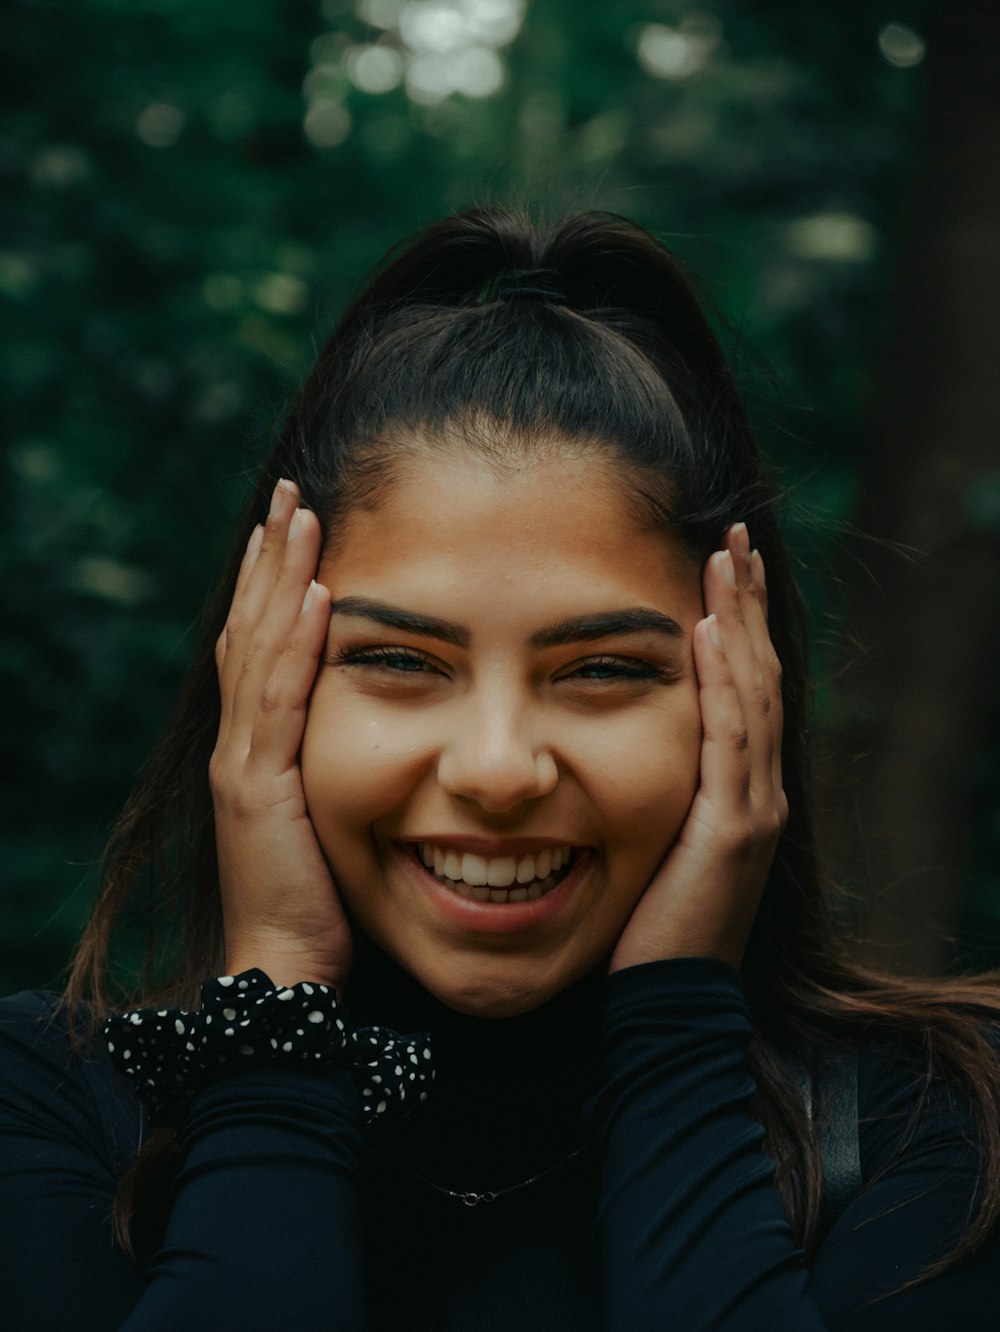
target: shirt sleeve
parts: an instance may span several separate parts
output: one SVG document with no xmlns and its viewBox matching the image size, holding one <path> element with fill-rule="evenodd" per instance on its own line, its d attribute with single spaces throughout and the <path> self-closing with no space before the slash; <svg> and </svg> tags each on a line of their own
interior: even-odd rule
<svg viewBox="0 0 1000 1332">
<path fill-rule="evenodd" d="M 663 1327 L 734 1332 L 896 1332 L 990 1325 L 1000 1269 L 997 1245 L 993 1242 L 955 1273 L 928 1281 L 901 1297 L 885 1295 L 945 1252 L 966 1221 L 975 1189 L 977 1153 L 970 1135 L 969 1116 L 941 1090 L 902 1155 L 896 1152 L 916 1096 L 914 1086 L 881 1065 L 862 1116 L 871 1124 L 861 1143 L 866 1186 L 837 1219 L 809 1271 L 784 1212 L 770 1159 L 762 1149 L 764 1131 L 748 1110 L 755 1088 L 745 1061 L 752 1027 L 738 971 L 712 959 L 668 959 L 621 970 L 607 977 L 605 996 L 601 1085 L 583 1108 L 584 1123 L 601 1136 L 602 1180 L 596 1227 L 601 1246 L 604 1323 L 607 1332 L 662 1332 Z"/>
<path fill-rule="evenodd" d="M 281 1327 L 308 1327 L 336 1332 L 362 1332 L 365 1327 L 360 1190 L 366 1154 L 361 1100 L 350 1068 L 316 1073 L 286 1068 L 244 1068 L 218 1079 L 195 1098 L 179 1137 L 180 1155 L 165 1238 L 146 1283 L 131 1267 L 113 1241 L 109 1222 L 117 1175 L 107 1150 L 105 1123 L 84 1076 L 66 1065 L 64 1033 L 39 1037 L 39 1024 L 12 1013 L 6 1000 L 0 1020 L 0 1282 L 6 1320 L 23 1332 L 73 1326 L 76 1332 L 170 1332 L 231 1327 L 250 1332 Z"/>
</svg>

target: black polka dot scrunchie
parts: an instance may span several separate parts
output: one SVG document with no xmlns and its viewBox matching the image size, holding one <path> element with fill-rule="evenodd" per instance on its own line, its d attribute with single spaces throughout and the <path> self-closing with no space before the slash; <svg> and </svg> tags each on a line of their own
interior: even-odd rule
<svg viewBox="0 0 1000 1332">
<path fill-rule="evenodd" d="M 429 1032 L 406 1037 L 386 1027 L 353 1028 L 332 987 L 302 981 L 291 987 L 275 986 L 263 971 L 253 968 L 238 975 L 206 980 L 201 985 L 200 1011 L 142 1009 L 110 1015 L 102 1028 L 116 1070 L 136 1082 L 136 1096 L 149 1105 L 151 1126 L 178 1125 L 194 1096 L 219 1070 L 252 1063 L 288 1062 L 298 1065 L 320 1067 L 351 1065 L 363 1099 L 366 1124 L 407 1118 L 416 1103 L 427 1100 L 427 1085 L 434 1079 Z"/>
</svg>

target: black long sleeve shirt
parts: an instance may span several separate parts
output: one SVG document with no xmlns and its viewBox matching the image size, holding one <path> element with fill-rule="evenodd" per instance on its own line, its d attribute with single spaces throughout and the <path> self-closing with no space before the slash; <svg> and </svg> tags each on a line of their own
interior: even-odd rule
<svg viewBox="0 0 1000 1332">
<path fill-rule="evenodd" d="M 199 1094 L 184 1124 L 166 1232 L 144 1253 L 149 1279 L 139 1276 L 112 1242 L 109 1214 L 117 1180 L 137 1149 L 140 1119 L 131 1084 L 115 1073 L 101 1043 L 71 1062 L 52 996 L 34 990 L 0 1001 L 0 1323 L 19 1332 L 324 1330 L 338 1332 L 695 1332 L 728 1328 L 738 1332 L 913 1332 L 997 1325 L 1000 1245 L 996 1237 L 959 1269 L 898 1295 L 882 1297 L 945 1252 L 962 1228 L 976 1190 L 978 1157 L 969 1109 L 947 1085 L 936 1084 L 910 1141 L 895 1159 L 918 1097 L 917 1077 L 881 1052 L 861 1055 L 859 1084 L 862 1191 L 837 1219 L 808 1270 L 785 1217 L 759 1126 L 747 1108 L 755 1090 L 745 1062 L 751 1024 L 737 971 L 703 958 L 666 960 L 586 977 L 529 1015 L 480 1020 L 447 1010 L 369 943 L 362 951 L 347 999 L 353 1020 L 432 1032 L 437 1079 L 421 1112 L 397 1128 L 366 1129 L 353 1073 L 270 1066 L 227 1073 Z M 442 1191 L 506 1189 L 495 1201 L 471 1206 Z"/>
</svg>

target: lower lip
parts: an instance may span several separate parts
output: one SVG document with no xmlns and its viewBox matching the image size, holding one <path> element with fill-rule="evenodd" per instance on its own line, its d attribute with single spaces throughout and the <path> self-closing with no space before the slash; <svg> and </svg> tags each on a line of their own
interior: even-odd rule
<svg viewBox="0 0 1000 1332">
<path fill-rule="evenodd" d="M 545 896 L 521 902 L 494 903 L 468 898 L 442 884 L 423 864 L 410 847 L 402 847 L 404 858 L 418 876 L 422 886 L 441 913 L 457 925 L 482 933 L 496 934 L 528 930 L 557 916 L 572 896 L 583 878 L 592 857 L 588 849 L 577 849 L 575 861 L 566 877 Z"/>
</svg>

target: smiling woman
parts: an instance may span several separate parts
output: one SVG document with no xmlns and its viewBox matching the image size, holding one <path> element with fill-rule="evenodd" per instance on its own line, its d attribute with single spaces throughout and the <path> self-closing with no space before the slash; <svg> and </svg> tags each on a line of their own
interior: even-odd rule
<svg viewBox="0 0 1000 1332">
<path fill-rule="evenodd" d="M 438 998 L 459 1011 L 500 1017 L 537 1006 L 596 966 L 610 950 L 689 810 L 697 783 L 701 728 L 690 636 L 703 614 L 700 568 L 632 514 L 612 465 L 559 452 L 553 440 L 546 458 L 501 464 L 442 445 L 405 463 L 379 506 L 348 515 L 334 554 L 322 560 L 318 575 L 333 597 L 328 654 L 314 686 L 300 759 L 310 817 L 345 904 L 366 932 Z M 428 874 L 418 850 L 427 845 L 440 858 L 440 874 Z M 517 875 L 518 856 L 536 863 L 522 865 L 523 890 L 507 891 Z M 568 864 L 550 865 L 564 847 Z"/>
<path fill-rule="evenodd" d="M 0 1003 L 0 1282 L 17 1328 L 329 1328 L 344 1332 L 780 1329 L 799 1332 L 990 1325 L 1000 1267 L 1000 982 L 997 977 L 898 981 L 860 966 L 835 928 L 812 849 L 801 616 L 765 477 L 728 365 L 676 259 L 627 220 L 591 213 L 542 230 L 517 214 L 476 210 L 439 222 L 386 260 L 348 309 L 305 383 L 251 499 L 176 715 L 113 834 L 104 883 L 63 997 L 35 991 Z M 115 925 L 136 900 L 149 908 L 147 975 L 133 994 L 110 988 L 109 945 Z M 53 1248 L 81 1274 L 78 1288 L 47 1279 Z"/>
</svg>

